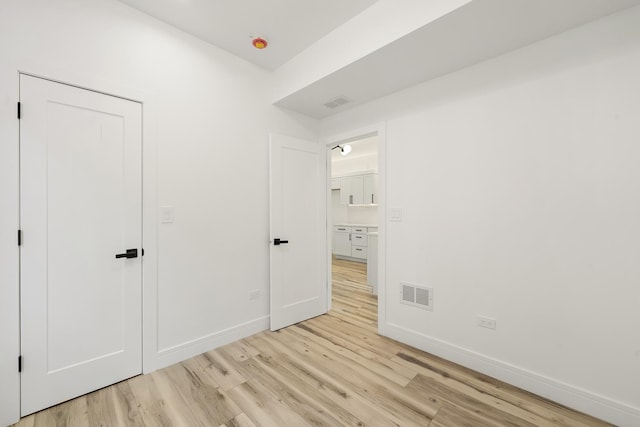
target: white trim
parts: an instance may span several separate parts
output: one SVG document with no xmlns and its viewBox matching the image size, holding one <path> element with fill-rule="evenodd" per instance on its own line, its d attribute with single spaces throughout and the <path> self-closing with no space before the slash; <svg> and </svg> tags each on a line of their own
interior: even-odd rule
<svg viewBox="0 0 640 427">
<path fill-rule="evenodd" d="M 17 231 L 20 227 L 19 208 L 19 122 L 16 115 L 17 103 L 19 99 L 19 75 L 16 68 L 0 64 L 0 81 L 4 81 L 8 90 L 4 93 L 0 88 L 0 96 L 7 97 L 0 106 L 0 139 L 2 143 L 0 150 L 0 193 L 2 197 L 2 207 L 0 213 L 0 256 L 2 267 L 0 271 L 0 337 L 2 348 L 0 352 L 0 420 L 0 426 L 13 424 L 20 419 L 20 376 L 17 368 L 20 351 L 19 294 L 19 247 L 17 243 Z"/>
<path fill-rule="evenodd" d="M 382 335 L 386 321 L 386 122 L 383 121 L 370 125 L 327 137 L 320 138 L 320 143 L 329 149 L 335 145 L 349 142 L 371 136 L 377 135 L 378 145 L 378 190 L 379 194 L 378 225 L 379 234 L 378 249 L 378 330 Z M 331 310 L 332 283 L 331 279 L 332 275 L 331 256 L 333 225 L 331 221 L 331 197 L 330 190 L 327 190 L 327 209 L 328 275 L 328 306 Z M 327 158 L 327 188 L 331 189 L 331 157 L 330 154 Z"/>
<path fill-rule="evenodd" d="M 445 359 L 498 379 L 569 407 L 607 421 L 620 426 L 640 426 L 640 409 L 589 391 L 553 379 L 528 370 L 438 339 L 392 323 L 387 323 L 385 327 L 385 336 L 407 344 Z"/>
<path fill-rule="evenodd" d="M 193 340 L 192 340 L 158 351 L 157 365 L 156 368 L 159 369 L 179 362 L 252 335 L 269 329 L 270 325 L 270 316 L 264 316 Z"/>
</svg>

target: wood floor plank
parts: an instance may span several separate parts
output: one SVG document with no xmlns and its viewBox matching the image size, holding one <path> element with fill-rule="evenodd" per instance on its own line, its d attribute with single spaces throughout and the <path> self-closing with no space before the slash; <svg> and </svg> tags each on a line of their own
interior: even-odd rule
<svg viewBox="0 0 640 427">
<path fill-rule="evenodd" d="M 89 420 L 87 410 L 87 401 L 86 396 L 82 396 L 40 412 L 34 414 L 27 418 L 26 425 L 30 424 L 35 427 L 47 427 L 51 426 L 58 427 L 79 427 L 89 425 Z"/>
<path fill-rule="evenodd" d="M 242 362 L 250 358 L 259 354 L 259 351 L 252 346 L 245 340 L 240 340 L 224 346 L 226 352 L 236 361 Z"/>
<path fill-rule="evenodd" d="M 303 342 L 292 337 L 292 333 L 288 330 L 284 330 L 279 333 L 273 334 L 273 338 L 281 343 L 283 347 L 291 349 L 299 356 L 314 364 L 324 366 L 327 371 L 351 385 L 355 392 L 373 401 L 378 406 L 382 408 L 396 419 L 401 420 L 400 425 L 427 425 L 437 410 L 426 401 L 421 401 L 403 392 L 403 388 L 365 368 L 347 361 L 337 353 L 310 342 Z"/>
<path fill-rule="evenodd" d="M 407 390 L 422 396 L 429 397 L 436 399 L 441 402 L 445 402 L 457 408 L 460 413 L 467 413 L 472 414 L 475 418 L 483 420 L 483 423 L 497 427 L 505 425 L 508 426 L 535 427 L 540 424 L 532 423 L 507 411 L 503 411 L 501 405 L 491 405 L 448 386 L 432 378 L 426 377 L 421 375 L 417 375 L 408 386 Z"/>
<path fill-rule="evenodd" d="M 241 413 L 233 419 L 224 424 L 223 424 L 218 427 L 257 427 L 246 414 L 242 413 Z"/>
<path fill-rule="evenodd" d="M 266 358 L 260 355 L 253 358 L 249 361 L 243 363 L 251 380 L 258 381 L 269 390 L 274 397 L 283 402 L 304 419 L 311 425 L 345 425 L 339 419 L 341 411 L 334 411 L 335 405 L 327 406 L 328 401 L 322 397 L 291 376 L 286 375 L 287 371 L 272 363 L 272 358 Z"/>
<path fill-rule="evenodd" d="M 302 427 L 312 425 L 305 421 L 303 417 L 290 408 L 284 401 L 275 397 L 273 392 L 258 381 L 254 379 L 250 379 L 228 391 L 232 399 L 241 407 L 243 411 L 256 425 L 268 427 L 293 426 L 298 426 Z"/>
<path fill-rule="evenodd" d="M 415 376 L 417 372 L 391 360 L 379 359 L 374 356 L 368 357 L 347 347 L 340 346 L 325 338 L 314 333 L 312 328 L 302 325 L 294 325 L 297 327 L 287 329 L 287 333 L 297 334 L 300 340 L 307 342 L 313 341 L 317 348 L 324 348 L 343 357 L 360 366 L 403 387 L 407 385 Z"/>
<path fill-rule="evenodd" d="M 226 361 L 216 352 L 214 351 L 205 353 L 183 362 L 183 363 L 187 363 L 195 369 L 199 370 L 217 384 L 224 390 L 228 390 L 244 382 L 246 379 L 240 374 Z"/>
<path fill-rule="evenodd" d="M 261 349 L 261 357 L 272 358 L 280 363 L 295 376 L 317 390 L 314 396 L 324 396 L 334 402 L 335 411 L 345 410 L 362 421 L 344 424 L 347 425 L 358 425 L 377 426 L 402 425 L 401 420 L 395 419 L 393 415 L 380 409 L 373 401 L 361 395 L 350 385 L 325 370 L 323 366 L 318 366 L 289 351 L 283 350 L 283 347 L 267 339 L 256 338 L 256 346 Z"/>
<path fill-rule="evenodd" d="M 436 415 L 428 427 L 495 427 L 495 425 L 489 423 L 485 420 L 471 413 L 471 414 L 465 411 L 461 411 L 457 408 L 449 404 L 445 403 Z"/>
<path fill-rule="evenodd" d="M 197 418 L 200 425 L 217 425 L 222 424 L 234 418 L 242 412 L 238 406 L 231 400 L 227 396 L 224 392 L 207 374 L 193 358 L 184 362 L 165 368 L 166 373 L 186 402 L 192 414 Z"/>
<path fill-rule="evenodd" d="M 193 413 L 189 403 L 180 392 L 167 373 L 167 367 L 147 375 L 148 381 L 131 381 L 130 385 L 134 394 L 141 405 L 141 413 L 146 424 L 160 426 L 179 426 L 184 425 L 197 426 L 201 425 L 198 420 L 197 416 Z"/>
</svg>

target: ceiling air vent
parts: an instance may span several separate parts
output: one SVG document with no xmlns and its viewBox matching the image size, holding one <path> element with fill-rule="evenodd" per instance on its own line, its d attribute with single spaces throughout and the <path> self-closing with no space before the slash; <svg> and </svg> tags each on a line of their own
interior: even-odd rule
<svg viewBox="0 0 640 427">
<path fill-rule="evenodd" d="M 426 287 L 413 285 L 405 282 L 400 282 L 400 302 L 409 305 L 431 311 L 433 311 L 433 289 Z"/>
<path fill-rule="evenodd" d="M 336 98 L 325 103 L 324 106 L 330 109 L 333 109 L 339 107 L 348 103 L 352 101 L 343 96 L 341 96 Z"/>
</svg>

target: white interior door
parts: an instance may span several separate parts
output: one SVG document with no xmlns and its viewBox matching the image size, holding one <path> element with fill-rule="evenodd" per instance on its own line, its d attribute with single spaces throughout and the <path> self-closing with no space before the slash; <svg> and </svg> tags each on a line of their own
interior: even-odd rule
<svg viewBox="0 0 640 427">
<path fill-rule="evenodd" d="M 327 312 L 326 233 L 326 148 L 317 143 L 276 134 L 271 134 L 270 141 L 270 267 L 271 329 L 275 330 Z"/>
<path fill-rule="evenodd" d="M 20 92 L 22 115 L 20 123 L 21 171 L 21 228 L 23 232 L 21 251 L 21 347 L 23 366 L 21 381 L 21 414 L 25 415 L 141 373 L 142 358 L 141 323 L 141 258 L 115 257 L 129 249 L 141 249 L 141 104 L 134 102 L 29 76 L 21 75 Z"/>
</svg>

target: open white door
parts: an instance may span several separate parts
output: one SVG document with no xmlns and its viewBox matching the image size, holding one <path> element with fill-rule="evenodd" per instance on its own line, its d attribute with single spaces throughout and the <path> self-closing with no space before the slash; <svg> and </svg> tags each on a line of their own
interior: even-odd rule
<svg viewBox="0 0 640 427">
<path fill-rule="evenodd" d="M 21 170 L 21 226 L 23 236 L 21 250 L 21 341 L 23 368 L 21 379 L 21 414 L 25 415 L 139 374 L 142 368 L 141 299 L 141 258 L 133 255 L 140 255 L 142 234 L 141 196 L 141 104 L 134 102 L 33 77 L 22 75 L 19 82 L 22 113 L 20 124 Z"/>
<path fill-rule="evenodd" d="M 327 312 L 326 245 L 326 149 L 318 143 L 276 134 L 270 134 L 270 270 L 271 330 L 276 330 Z"/>
</svg>

